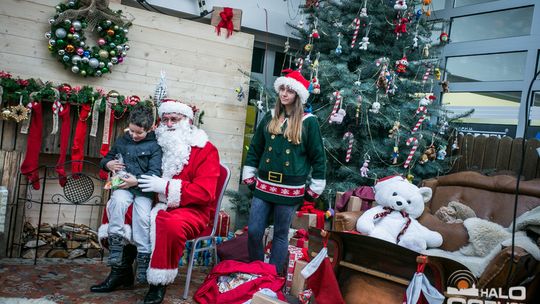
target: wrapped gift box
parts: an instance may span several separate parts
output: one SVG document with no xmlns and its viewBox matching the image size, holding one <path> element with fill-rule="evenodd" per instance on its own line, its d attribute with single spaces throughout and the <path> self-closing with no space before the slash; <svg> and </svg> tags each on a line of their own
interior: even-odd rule
<svg viewBox="0 0 540 304">
<path fill-rule="evenodd" d="M 227 237 L 229 232 L 230 224 L 230 217 L 225 211 L 221 210 L 222 211 L 219 211 L 217 227 L 216 228 L 216 235 L 218 236 Z"/>
<path fill-rule="evenodd" d="M 296 247 L 303 248 L 308 248 L 309 241 L 307 240 L 306 239 L 293 237 L 289 240 L 289 244 Z"/>
<path fill-rule="evenodd" d="M 233 14 L 232 22 L 234 31 L 240 31 L 241 28 L 242 10 L 233 8 L 232 10 Z M 223 11 L 224 7 L 222 7 L 214 6 L 213 9 L 211 17 L 211 24 L 212 26 L 216 26 L 220 23 L 222 19 L 220 15 L 221 12 Z"/>
<path fill-rule="evenodd" d="M 306 289 L 306 280 L 301 274 L 301 272 L 308 263 L 307 261 L 299 260 L 297 262 L 296 260 L 296 265 L 293 272 L 293 276 L 290 294 L 296 297 L 302 292 Z"/>
<path fill-rule="evenodd" d="M 309 227 L 316 227 L 317 221 L 317 215 L 312 213 L 308 213 L 302 212 L 302 216 L 298 216 L 299 212 L 296 212 L 296 215 L 293 216 L 293 220 L 291 226 L 293 228 L 298 230 L 299 229 L 309 230 Z M 329 230 L 331 229 L 331 222 L 325 220 L 324 223 L 324 229 Z"/>
<path fill-rule="evenodd" d="M 370 203 L 368 201 L 364 201 L 360 198 L 355 196 L 351 196 L 348 201 L 346 211 L 357 211 L 366 210 L 372 207 Z M 337 192 L 336 197 L 336 204 L 338 203 L 337 202 L 341 201 L 341 198 L 344 192 Z"/>
<path fill-rule="evenodd" d="M 285 289 L 285 294 L 289 294 L 290 291 L 292 286 L 294 270 L 297 261 L 303 257 L 302 249 L 294 246 L 289 245 L 288 247 L 289 257 L 288 261 L 286 278 Z"/>
</svg>

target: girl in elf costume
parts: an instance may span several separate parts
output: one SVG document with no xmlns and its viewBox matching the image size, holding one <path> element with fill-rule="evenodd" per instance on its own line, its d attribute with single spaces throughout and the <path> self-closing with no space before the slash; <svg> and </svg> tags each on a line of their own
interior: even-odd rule
<svg viewBox="0 0 540 304">
<path fill-rule="evenodd" d="M 312 201 L 322 193 L 326 183 L 325 179 L 326 159 L 319 125 L 316 116 L 309 113 L 304 113 L 304 106 L 309 96 L 308 90 L 310 83 L 297 71 L 288 70 L 283 71 L 288 75 L 277 78 L 274 87 L 279 96 L 274 109 L 263 118 L 259 124 L 250 145 L 245 165 L 242 172 L 243 180 L 253 191 L 253 200 L 251 206 L 248 227 L 248 247 L 251 260 L 264 260 L 264 250 L 262 242 L 264 232 L 267 225 L 269 216 L 273 213 L 274 221 L 274 231 L 270 259 L 270 263 L 275 265 L 278 273 L 283 274 L 287 260 L 288 248 L 288 233 L 292 220 L 292 216 L 304 200 Z"/>
</svg>

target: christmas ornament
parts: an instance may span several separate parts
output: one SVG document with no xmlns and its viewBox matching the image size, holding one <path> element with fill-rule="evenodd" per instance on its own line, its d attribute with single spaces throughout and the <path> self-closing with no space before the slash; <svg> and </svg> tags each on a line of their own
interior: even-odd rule
<svg viewBox="0 0 540 304">
<path fill-rule="evenodd" d="M 400 122 L 398 121 L 394 121 L 393 127 L 388 131 L 389 135 L 387 136 L 390 138 L 396 138 L 398 135 L 400 127 Z"/>
<path fill-rule="evenodd" d="M 424 58 L 428 58 L 429 56 L 429 49 L 430 45 L 428 44 L 424 45 L 424 46 L 422 50 L 422 54 Z"/>
<path fill-rule="evenodd" d="M 391 156 L 392 164 L 397 164 L 399 155 L 399 149 L 397 145 L 393 147 L 392 158 Z"/>
<path fill-rule="evenodd" d="M 436 80 L 440 80 L 441 78 L 441 72 L 439 68 L 435 68 L 434 71 L 434 75 Z"/>
<path fill-rule="evenodd" d="M 318 80 L 317 77 L 314 77 L 312 80 L 312 89 L 313 87 L 312 92 L 314 94 L 320 94 L 320 85 Z"/>
<path fill-rule="evenodd" d="M 440 84 L 442 88 L 442 92 L 444 93 L 448 93 L 449 91 L 449 81 L 447 80 L 445 81 L 440 82 Z"/>
<path fill-rule="evenodd" d="M 304 61 L 304 59 L 300 57 L 296 59 L 295 62 L 298 71 L 301 72 L 303 67 Z"/>
<path fill-rule="evenodd" d="M 430 161 L 432 161 L 436 159 L 436 150 L 433 144 L 430 145 L 430 146 L 426 148 L 426 149 L 421 156 L 419 162 L 419 164 L 425 164 Z"/>
<path fill-rule="evenodd" d="M 406 71 L 406 69 L 409 64 L 409 63 L 406 56 L 403 56 L 399 61 L 398 59 L 395 63 L 396 67 L 396 72 L 399 73 L 405 73 Z"/>
<path fill-rule="evenodd" d="M 336 55 L 340 55 L 342 52 L 341 40 L 342 34 L 340 33 L 338 33 L 338 44 L 335 50 Z"/>
<path fill-rule="evenodd" d="M 408 19 L 403 17 L 404 18 L 399 18 L 395 23 L 394 33 L 396 34 L 396 39 L 398 39 L 405 33 L 407 33 L 407 24 L 409 21 Z"/>
<path fill-rule="evenodd" d="M 370 37 L 364 36 L 362 39 L 362 40 L 359 47 L 360 50 L 367 50 L 369 43 L 370 45 L 369 38 Z"/>
<path fill-rule="evenodd" d="M 3 110 L 2 108 L 1 116 L 2 120 L 9 120 L 11 116 L 12 113 L 11 113 L 10 109 L 6 108 L 4 108 Z"/>
<path fill-rule="evenodd" d="M 18 123 L 19 123 L 24 120 L 28 119 L 29 112 L 28 108 L 24 106 L 23 106 L 21 102 L 19 105 L 13 106 L 10 107 L 10 118 L 14 120 Z"/>
<path fill-rule="evenodd" d="M 412 147 L 410 152 L 408 155 L 404 164 L 404 168 L 408 168 L 416 151 L 418 148 L 418 143 L 419 145 L 418 139 L 414 138 L 416 137 L 411 137 L 406 141 L 406 145 L 409 146 L 412 144 Z"/>
<path fill-rule="evenodd" d="M 162 100 L 167 97 L 167 87 L 165 75 L 165 74 L 164 70 L 160 71 L 160 78 L 159 82 L 156 86 L 154 93 L 154 102 L 156 106 L 159 106 Z"/>
<path fill-rule="evenodd" d="M 353 21 L 354 27 L 355 27 L 351 43 L 351 49 L 354 48 L 357 38 L 359 30 L 360 24 L 360 20 L 359 18 L 355 18 Z"/>
<path fill-rule="evenodd" d="M 367 8 L 367 0 L 364 0 L 364 2 L 363 7 L 362 7 L 360 12 L 359 17 L 363 18 L 367 18 L 368 17 Z"/>
<path fill-rule="evenodd" d="M 340 91 L 335 91 L 332 95 L 334 96 L 335 102 L 333 109 L 330 115 L 329 122 L 330 123 L 332 123 L 332 118 L 336 113 L 337 115 L 338 110 L 341 109 L 341 95 Z"/>
<path fill-rule="evenodd" d="M 361 177 L 368 177 L 369 168 L 369 164 L 370 160 L 368 155 L 364 160 L 364 161 L 360 170 Z"/>
<path fill-rule="evenodd" d="M 346 112 L 344 109 L 340 108 L 336 113 L 331 114 L 329 121 L 330 124 L 334 123 L 339 124 L 341 124 L 346 114 Z"/>
<path fill-rule="evenodd" d="M 376 102 L 373 102 L 369 111 L 375 114 L 378 114 L 380 110 L 381 106 L 381 105 L 378 101 L 374 101 Z"/>
<path fill-rule="evenodd" d="M 447 33 L 446 32 L 442 32 L 439 37 L 441 44 L 444 44 L 448 42 L 449 37 Z"/>
<path fill-rule="evenodd" d="M 426 70 L 426 71 L 423 75 L 422 82 L 423 86 L 427 81 L 431 72 L 431 68 L 428 67 Z"/>
<path fill-rule="evenodd" d="M 131 23 L 122 17 L 120 11 L 113 11 L 108 8 L 101 5 L 96 5 L 95 1 L 76 0 L 69 2 L 70 6 L 62 3 L 58 5 L 57 14 L 49 20 L 50 24 L 50 30 L 46 34 L 49 40 L 48 48 L 51 53 L 68 68 L 74 73 L 86 76 L 99 76 L 96 67 L 86 65 L 88 61 L 79 59 L 81 55 L 87 58 L 99 58 L 106 59 L 105 65 L 118 56 L 125 56 L 125 53 L 120 54 L 116 54 L 116 45 L 123 46 L 127 41 L 127 28 Z M 92 31 L 97 35 L 96 46 L 91 46 L 86 45 L 85 28 Z M 77 57 L 71 57 L 72 53 L 76 53 Z M 99 73 L 103 73 L 102 69 Z"/>
<path fill-rule="evenodd" d="M 407 10 L 408 6 L 407 5 L 406 0 L 396 0 L 394 5 L 394 9 L 399 11 L 403 11 Z"/>
<path fill-rule="evenodd" d="M 244 97 L 245 99 L 245 94 L 243 90 L 243 88 L 244 87 L 240 86 L 236 88 L 235 87 L 235 91 L 237 94 L 237 99 L 239 102 L 243 101 Z"/>
<path fill-rule="evenodd" d="M 288 53 L 288 52 L 290 48 L 289 37 L 287 37 L 287 39 L 284 44 L 284 53 Z"/>
<path fill-rule="evenodd" d="M 439 147 L 439 150 L 437 152 L 437 160 L 443 160 L 445 159 L 447 154 L 446 149 L 447 149 L 446 145 L 442 145 L 442 143 Z"/>
<path fill-rule="evenodd" d="M 357 98 L 357 105 L 355 113 L 356 125 L 357 126 L 358 126 L 361 112 L 361 107 L 363 99 L 364 98 L 360 95 L 358 95 Z"/>
<path fill-rule="evenodd" d="M 348 146 L 346 154 L 345 162 L 349 162 L 351 158 L 352 151 L 354 142 L 354 136 L 352 132 L 348 131 L 343 136 L 343 140 L 349 139 L 348 140 Z"/>
</svg>

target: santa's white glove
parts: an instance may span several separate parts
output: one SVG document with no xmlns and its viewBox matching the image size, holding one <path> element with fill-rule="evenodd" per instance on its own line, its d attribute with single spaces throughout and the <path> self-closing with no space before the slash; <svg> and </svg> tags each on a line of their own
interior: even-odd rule
<svg viewBox="0 0 540 304">
<path fill-rule="evenodd" d="M 157 176 L 155 175 L 150 176 L 148 175 L 141 175 L 141 176 L 138 180 L 138 185 L 140 189 L 144 192 L 153 192 L 158 193 L 165 194 L 168 182 L 168 180 Z"/>
</svg>

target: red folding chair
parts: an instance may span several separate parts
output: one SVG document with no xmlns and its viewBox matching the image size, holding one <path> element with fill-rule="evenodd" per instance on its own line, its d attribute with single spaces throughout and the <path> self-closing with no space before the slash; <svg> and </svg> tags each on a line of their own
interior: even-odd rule
<svg viewBox="0 0 540 304">
<path fill-rule="evenodd" d="M 195 259 L 195 254 L 204 251 L 213 250 L 214 260 L 216 264 L 218 258 L 217 254 L 216 241 L 215 237 L 221 204 L 222 199 L 230 178 L 230 170 L 224 165 L 220 163 L 220 175 L 218 179 L 218 183 L 216 189 L 216 200 L 213 223 L 211 231 L 209 229 L 201 234 L 203 235 L 193 240 L 192 248 L 188 262 L 188 267 L 183 297 L 184 301 L 188 297 L 190 281 Z M 198 243 L 206 240 L 210 240 L 210 245 L 199 248 L 197 248 Z"/>
</svg>

